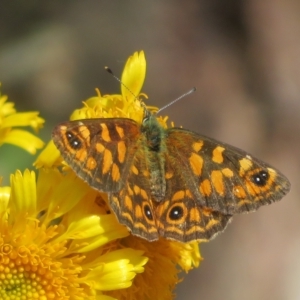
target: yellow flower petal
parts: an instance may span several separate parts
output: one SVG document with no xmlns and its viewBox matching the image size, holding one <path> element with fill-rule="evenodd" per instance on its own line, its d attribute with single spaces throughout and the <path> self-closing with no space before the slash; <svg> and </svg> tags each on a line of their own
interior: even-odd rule
<svg viewBox="0 0 300 300">
<path fill-rule="evenodd" d="M 129 235 L 129 233 L 125 226 L 118 223 L 116 219 L 113 215 L 101 215 L 98 220 L 98 224 L 94 224 L 94 229 L 92 228 L 88 229 L 91 231 L 92 230 L 96 233 L 97 231 L 97 236 L 85 239 L 83 244 L 79 246 L 77 243 L 76 247 L 77 247 L 76 251 L 79 253 L 83 253 L 94 249 L 102 246 L 114 240 L 118 239 L 123 238 Z M 72 245 L 69 246 L 72 247 Z"/>
<path fill-rule="evenodd" d="M 11 197 L 10 201 L 14 204 L 12 214 L 13 212 L 16 218 L 22 218 L 26 217 L 35 216 L 36 208 L 36 190 L 35 173 L 31 171 L 27 170 L 23 174 L 18 170 L 15 175 L 11 175 Z"/>
<path fill-rule="evenodd" d="M 46 145 L 46 146 L 43 150 L 39 155 L 35 162 L 34 161 L 34 165 L 36 168 L 47 167 L 49 167 L 48 168 L 53 166 L 57 163 L 62 161 L 60 154 L 60 153 L 54 144 L 52 140 Z"/>
<path fill-rule="evenodd" d="M 59 217 L 72 209 L 84 196 L 90 192 L 90 188 L 82 180 L 75 176 L 74 172 L 70 172 L 64 175 L 58 185 L 56 186 L 52 196 L 53 198 L 51 202 L 48 207 L 47 211 L 45 215 L 45 219 L 54 219 Z M 66 199 L 72 199 L 72 201 L 66 201 Z"/>
<path fill-rule="evenodd" d="M 5 95 L 1 96 L 0 97 L 0 118 L 2 118 L 8 115 L 13 114 L 17 111 L 14 108 L 14 104 L 10 102 L 6 102 L 8 99 L 9 98 Z"/>
<path fill-rule="evenodd" d="M 5 216 L 4 216 L 7 210 L 8 205 L 10 197 L 11 192 L 11 188 L 7 186 L 5 187 L 0 187 L 0 229 L 2 225 L 3 226 L 2 222 L 5 221 Z"/>
<path fill-rule="evenodd" d="M 94 267 L 93 269 L 86 278 L 88 280 L 95 280 L 94 284 L 97 289 L 106 291 L 111 290 L 122 289 L 131 286 L 132 280 L 136 274 L 142 272 L 144 268 L 144 264 L 146 263 L 148 259 L 142 256 L 142 251 L 132 250 L 134 249 L 121 249 L 103 255 L 96 261 L 98 266 Z M 136 262 L 133 265 L 133 259 Z"/>
<path fill-rule="evenodd" d="M 8 98 L 5 96 L 0 96 L 0 146 L 4 143 L 9 143 L 20 147 L 32 154 L 35 154 L 37 149 L 42 148 L 44 144 L 41 140 L 32 134 L 24 130 L 14 129 L 14 127 L 23 126 L 21 127 L 28 126 L 32 127 L 36 131 L 43 126 L 44 120 L 38 116 L 38 112 L 34 112 L 16 113 L 16 110 L 14 108 L 14 104 L 10 102 L 6 102 Z"/>
<path fill-rule="evenodd" d="M 22 148 L 32 154 L 35 154 L 37 149 L 41 149 L 43 147 L 44 143 L 44 142 L 34 135 L 29 132 L 22 130 L 14 129 L 2 135 L 0 130 L 0 143 L 8 143 L 19 147 Z"/>
<path fill-rule="evenodd" d="M 179 251 L 180 255 L 180 259 L 178 260 L 178 264 L 180 265 L 183 270 L 187 272 L 192 269 L 199 266 L 202 259 L 202 258 L 199 251 L 199 242 L 195 241 L 196 242 L 192 242 L 184 244 L 181 243 L 177 244 L 175 243 L 171 244 L 175 247 L 178 247 L 179 249 L 174 251 Z"/>
<path fill-rule="evenodd" d="M 146 73 L 146 62 L 144 52 L 140 51 L 139 53 L 135 52 L 127 61 L 122 74 L 121 80 L 124 85 L 121 85 L 121 89 L 123 97 L 128 101 L 128 100 L 137 98 L 140 92 L 143 85 Z"/>
<path fill-rule="evenodd" d="M 52 201 L 53 196 L 52 195 L 53 191 L 53 187 L 55 187 L 59 185 L 62 180 L 63 176 L 62 175 L 57 169 L 49 169 L 41 168 L 43 169 L 39 169 L 37 183 L 37 199 L 39 199 L 39 201 L 37 201 L 37 211 L 45 211 L 49 206 Z"/>
<path fill-rule="evenodd" d="M 90 215 L 73 222 L 70 223 L 67 228 L 63 235 L 60 236 L 56 241 L 67 239 L 84 239 L 95 236 L 95 235 L 99 235 L 99 232 L 101 232 L 101 228 L 99 225 L 99 221 L 100 217 L 95 215 Z"/>
<path fill-rule="evenodd" d="M 76 252 L 80 253 L 84 253 L 90 251 L 91 251 L 96 248 L 101 247 L 107 244 L 112 241 L 122 238 L 123 238 L 129 235 L 129 233 L 125 226 L 121 226 L 116 220 L 115 222 L 112 230 L 105 232 L 105 236 L 104 234 L 99 234 L 99 235 L 92 238 L 86 239 L 83 244 L 80 245 L 76 244 Z M 73 244 L 71 244 L 70 247 L 73 247 Z"/>
<path fill-rule="evenodd" d="M 17 113 L 7 116 L 3 121 L 1 125 L 2 128 L 12 127 L 21 126 L 30 126 L 35 129 L 39 129 L 43 126 L 44 122 L 44 120 L 38 116 L 39 112 L 27 112 L 23 113 Z"/>
</svg>

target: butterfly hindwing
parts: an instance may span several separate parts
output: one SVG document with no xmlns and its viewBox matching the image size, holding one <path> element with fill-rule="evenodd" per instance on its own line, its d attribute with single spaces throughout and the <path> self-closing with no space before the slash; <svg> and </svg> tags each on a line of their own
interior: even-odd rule
<svg viewBox="0 0 300 300">
<path fill-rule="evenodd" d="M 170 239 L 177 240 L 183 242 L 188 242 L 194 240 L 208 240 L 218 233 L 224 230 L 227 224 L 231 219 L 231 215 L 221 213 L 201 204 L 199 200 L 194 197 L 193 185 L 189 184 L 181 164 L 177 164 L 175 160 L 166 160 L 165 166 L 166 168 L 166 194 L 165 199 L 158 204 L 156 208 L 156 214 L 157 225 L 160 235 Z"/>
<path fill-rule="evenodd" d="M 127 226 L 133 234 L 144 238 L 150 241 L 158 240 L 159 235 L 157 225 L 157 217 L 155 214 L 155 208 L 157 204 L 152 198 L 150 184 L 150 168 L 149 161 L 147 157 L 147 150 L 144 148 L 145 144 L 142 137 L 138 142 L 137 149 L 128 174 L 125 184 L 121 190 L 110 194 L 109 197 L 110 206 L 114 212 L 120 223 L 121 223 Z"/>
</svg>

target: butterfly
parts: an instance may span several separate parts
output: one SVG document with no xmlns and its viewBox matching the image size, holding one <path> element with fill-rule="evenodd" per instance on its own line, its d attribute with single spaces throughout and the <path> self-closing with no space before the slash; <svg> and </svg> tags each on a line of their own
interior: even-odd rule
<svg viewBox="0 0 300 300">
<path fill-rule="evenodd" d="M 127 118 L 108 118 L 88 119 L 64 122 L 54 128 L 52 137 L 64 160 L 76 174 L 96 190 L 107 193 L 110 206 L 120 223 L 126 226 L 135 235 L 150 241 L 155 241 L 161 237 L 182 242 L 211 239 L 218 233 L 224 230 L 233 215 L 257 210 L 261 206 L 280 200 L 290 190 L 290 184 L 287 178 L 276 169 L 237 148 L 182 128 L 174 128 L 165 129 L 158 121 L 155 115 L 145 108 L 142 124 Z"/>
</svg>

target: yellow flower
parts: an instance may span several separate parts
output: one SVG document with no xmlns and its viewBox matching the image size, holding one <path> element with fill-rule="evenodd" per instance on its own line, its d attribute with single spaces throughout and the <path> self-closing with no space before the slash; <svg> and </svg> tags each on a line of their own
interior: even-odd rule
<svg viewBox="0 0 300 300">
<path fill-rule="evenodd" d="M 109 292 L 107 294 L 114 297 L 119 300 L 125 300 L 129 299 L 136 300 L 140 299 L 147 300 L 157 299 L 162 300 L 168 300 L 174 298 L 174 291 L 176 284 L 183 280 L 179 276 L 180 268 L 186 271 L 198 266 L 201 259 L 199 252 L 199 246 L 197 242 L 187 243 L 185 244 L 173 241 L 170 241 L 162 238 L 154 242 L 148 242 L 132 235 L 121 240 L 122 244 L 132 248 L 144 251 L 144 255 L 149 259 L 142 274 L 138 274 L 135 279 L 132 286 L 127 289 Z"/>
<path fill-rule="evenodd" d="M 44 120 L 38 116 L 38 112 L 31 112 L 17 113 L 14 108 L 14 104 L 10 102 L 7 102 L 7 96 L 0 94 L 0 146 L 4 143 L 12 144 L 20 147 L 32 154 L 35 154 L 37 149 L 42 148 L 44 144 L 41 140 L 31 133 L 27 131 L 19 129 L 15 129 L 14 127 L 20 127 L 29 126 L 36 131 L 43 126 Z"/>
<path fill-rule="evenodd" d="M 136 274 L 143 272 L 147 258 L 142 255 L 142 251 L 129 248 L 117 248 L 116 239 L 126 237 L 129 233 L 116 220 L 112 215 L 106 213 L 98 193 L 90 188 L 71 173 L 63 175 L 55 169 L 41 170 L 36 182 L 35 173 L 27 170 L 23 174 L 18 170 L 11 178 L 11 187 L 0 187 L 0 299 L 57 299 L 100 299 L 107 300 L 112 298 L 103 294 L 104 291 L 115 290 L 129 287 Z"/>
<path fill-rule="evenodd" d="M 125 289 L 118 289 L 112 288 L 104 293 L 108 296 L 111 296 L 117 299 L 161 299 L 172 299 L 174 287 L 182 279 L 179 279 L 179 272 L 183 270 L 187 272 L 191 269 L 198 266 L 201 259 L 199 251 L 199 243 L 195 242 L 185 244 L 167 240 L 163 238 L 155 242 L 150 242 L 134 236 L 128 235 L 129 236 L 120 238 L 119 242 L 114 244 L 115 250 L 120 249 L 135 249 L 135 251 L 141 251 L 148 260 L 143 272 L 138 272 L 131 284 Z M 145 94 L 140 93 L 145 78 L 146 68 L 146 61 L 143 52 L 136 53 L 128 59 L 121 79 L 124 85 L 121 85 L 121 94 L 103 95 L 97 89 L 97 95 L 84 101 L 83 107 L 74 111 L 71 116 L 71 120 L 90 118 L 129 118 L 141 123 L 143 119 L 144 111 L 144 104 L 139 100 L 141 97 L 148 98 Z M 45 167 L 59 167 L 63 166 L 65 176 L 71 176 L 73 173 L 62 161 L 60 154 L 52 142 L 50 142 L 38 158 L 35 164 L 38 168 Z M 97 194 L 92 197 L 85 196 L 83 203 L 72 210 L 72 215 L 80 213 L 76 211 L 80 206 L 81 210 L 88 203 L 96 208 L 95 199 L 101 198 L 100 207 L 104 208 L 103 213 L 110 210 L 104 207 L 108 196 L 104 193 L 96 192 L 91 188 L 86 185 L 83 185 L 93 193 Z M 158 119 L 162 126 L 167 127 L 167 117 L 164 118 L 160 117 Z M 99 276 L 98 284 L 103 286 L 107 283 L 102 283 Z M 152 111 L 157 111 L 157 108 L 152 107 L 148 108 Z M 101 239 L 101 233 L 96 240 Z M 119 230 L 124 229 L 120 224 Z M 108 215 L 111 217 L 115 219 L 114 215 Z M 97 268 L 95 264 L 92 268 Z M 66 180 L 63 176 L 62 180 Z"/>
</svg>

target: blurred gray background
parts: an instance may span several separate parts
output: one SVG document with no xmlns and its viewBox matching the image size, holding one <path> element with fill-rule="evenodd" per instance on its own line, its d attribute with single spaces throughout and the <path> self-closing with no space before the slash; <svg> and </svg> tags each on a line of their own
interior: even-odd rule
<svg viewBox="0 0 300 300">
<path fill-rule="evenodd" d="M 9 95 L 10 100 L 15 102 L 18 110 L 39 110 L 47 122 L 40 135 L 48 142 L 53 125 L 67 119 L 72 110 L 80 106 L 82 100 L 94 95 L 94 88 L 99 87 L 102 93 L 117 93 L 120 85 L 102 69 L 108 64 L 119 77 L 126 60 L 134 51 L 144 49 L 147 61 L 147 75 L 143 92 L 147 93 L 150 99 L 147 103 L 161 107 L 193 87 L 197 87 L 197 92 L 163 111 L 177 124 L 241 148 L 279 168 L 292 182 L 291 193 L 280 202 L 249 215 L 236 216 L 225 232 L 209 243 L 202 245 L 201 250 L 204 260 L 199 268 L 189 273 L 177 289 L 177 299 L 234 300 L 270 299 L 275 300 L 300 300 L 300 294 L 300 170 L 300 0 L 248 0 L 244 1 L 230 0 L 148 1 L 144 0 L 112 1 L 16 1 L 0 0 L 0 79 L 3 93 Z M 8 183 L 9 173 L 18 168 L 30 167 L 34 158 L 23 151 L 3 145 L 0 149 L 0 174 L 4 176 L 4 183 Z"/>
</svg>

